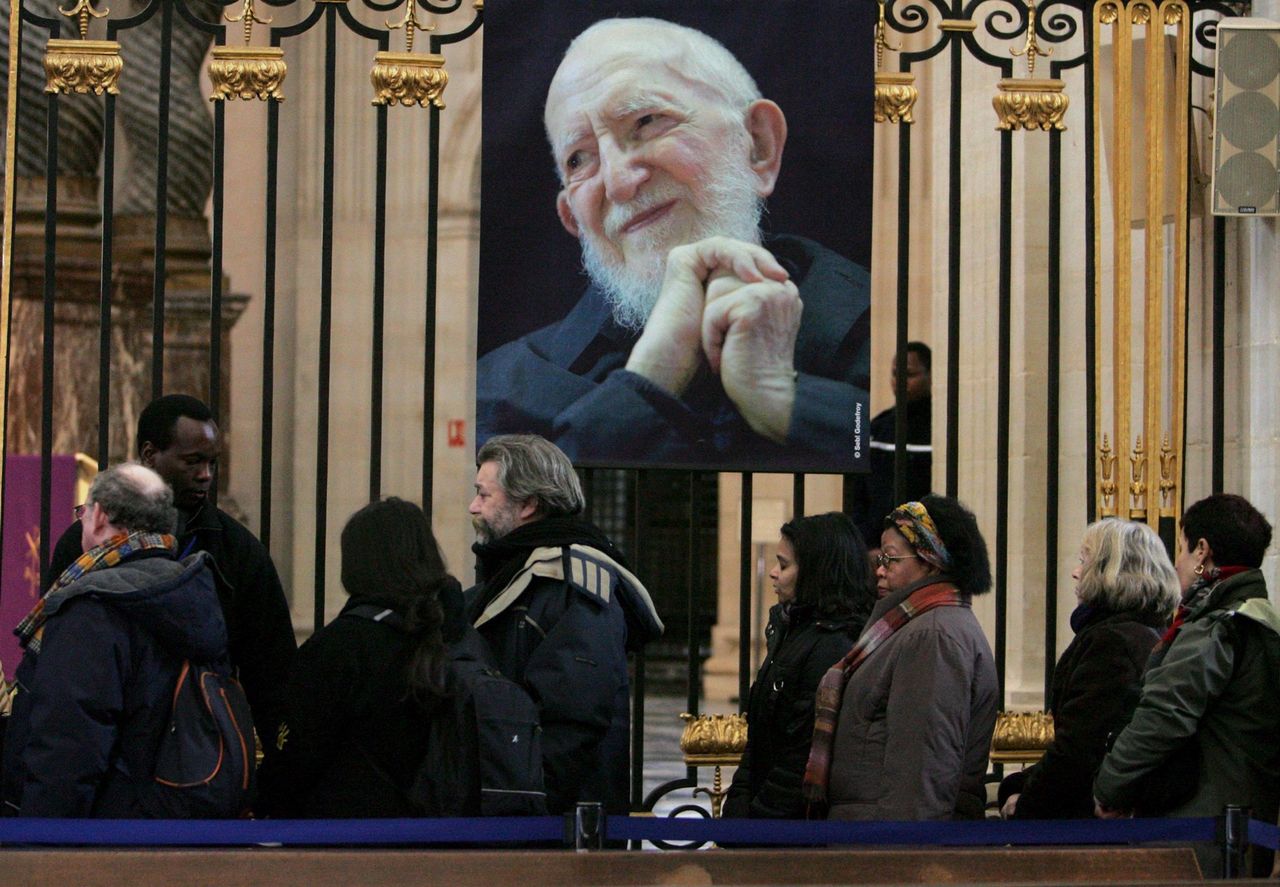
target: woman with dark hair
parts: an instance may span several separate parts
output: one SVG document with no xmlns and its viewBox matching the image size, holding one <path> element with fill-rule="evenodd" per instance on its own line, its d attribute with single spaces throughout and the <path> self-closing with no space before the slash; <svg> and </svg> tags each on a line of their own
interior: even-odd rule
<svg viewBox="0 0 1280 887">
<path fill-rule="evenodd" d="M 1041 760 L 1029 768 L 1009 774 L 1000 785 L 1001 813 L 1007 818 L 1091 818 L 1093 814 L 1092 782 L 1104 755 L 1108 736 L 1124 725 L 1137 700 L 1147 659 L 1173 614 L 1179 595 L 1178 579 L 1161 539 L 1148 524 L 1111 518 L 1087 526 L 1080 546 L 1079 563 L 1072 574 L 1078 603 L 1069 620 L 1076 635 L 1055 666 L 1048 704 L 1054 720 L 1054 737 Z"/>
<path fill-rule="evenodd" d="M 992 649 L 971 609 L 971 598 L 990 589 L 991 572 L 985 543 L 973 514 L 955 499 L 933 495 L 899 506 L 886 519 L 876 573 L 880 598 L 855 646 L 820 680 L 813 741 L 803 785 L 813 816 L 825 809 L 830 819 L 917 820 L 983 817 L 985 805 L 984 779 L 999 700 Z"/>
<path fill-rule="evenodd" d="M 1152 653 L 1136 710 L 1103 761 L 1094 784 L 1095 810 L 1104 819 L 1128 814 L 1169 817 L 1219 816 L 1227 804 L 1250 808 L 1255 819 L 1275 823 L 1280 802 L 1280 619 L 1270 604 L 1260 566 L 1273 536 L 1271 525 L 1259 511 L 1239 495 L 1219 494 L 1200 500 L 1185 510 L 1175 567 L 1184 593 L 1173 624 Z M 1216 850 L 1199 853 L 1206 876 L 1221 876 L 1221 859 Z M 1269 854 L 1256 853 L 1253 877 L 1267 875 L 1270 865 Z M 1183 791 L 1170 791 L 1169 776 L 1176 773 Z"/>
<path fill-rule="evenodd" d="M 263 807 L 273 816 L 343 818 L 417 816 L 406 795 L 424 753 L 428 724 L 444 692 L 448 661 L 447 644 L 465 631 L 461 587 L 448 573 L 425 516 L 418 506 L 395 497 L 364 506 L 351 517 L 341 535 L 342 583 L 350 598 L 335 621 L 316 632 L 297 652 L 286 694 L 286 717 L 277 737 L 262 737 L 280 750 L 274 766 L 262 774 Z"/>
<path fill-rule="evenodd" d="M 844 514 L 831 513 L 794 519 L 782 526 L 775 565 L 769 574 L 779 601 L 771 610 L 765 634 L 768 652 L 751 689 L 748 707 L 748 743 L 730 788 L 723 813 L 724 817 L 801 818 L 805 808 L 801 785 L 813 727 L 815 691 L 821 676 L 843 655 L 866 621 L 874 600 L 866 546 L 851 520 Z"/>
</svg>

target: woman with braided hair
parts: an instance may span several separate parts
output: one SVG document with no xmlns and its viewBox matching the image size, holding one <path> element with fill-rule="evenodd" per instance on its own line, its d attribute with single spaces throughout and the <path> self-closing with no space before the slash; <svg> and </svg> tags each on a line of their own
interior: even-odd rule
<svg viewBox="0 0 1280 887">
<path fill-rule="evenodd" d="M 929 820 L 982 817 L 985 806 L 984 778 L 999 700 L 997 679 L 991 647 L 971 609 L 971 598 L 991 588 L 991 574 L 986 545 L 973 514 L 953 497 L 928 496 L 899 506 L 885 520 L 876 572 L 879 600 L 855 646 L 823 678 L 818 688 L 814 736 L 803 786 L 811 817 L 825 812 L 832 819 L 871 820 Z"/>
</svg>

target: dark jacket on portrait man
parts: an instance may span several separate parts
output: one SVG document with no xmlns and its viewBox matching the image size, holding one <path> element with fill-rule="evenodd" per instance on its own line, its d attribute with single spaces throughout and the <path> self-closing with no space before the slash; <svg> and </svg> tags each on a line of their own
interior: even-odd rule
<svg viewBox="0 0 1280 887">
<path fill-rule="evenodd" d="M 490 646 L 502 674 L 525 687 L 539 708 L 548 809 L 560 813 L 582 800 L 602 801 L 611 812 L 626 812 L 629 802 L 630 702 L 627 654 L 662 634 L 662 624 L 647 590 L 626 566 L 625 558 L 599 529 L 577 517 L 551 517 L 528 523 L 493 541 L 474 544 L 479 583 L 467 592 L 467 616 Z"/>
</svg>

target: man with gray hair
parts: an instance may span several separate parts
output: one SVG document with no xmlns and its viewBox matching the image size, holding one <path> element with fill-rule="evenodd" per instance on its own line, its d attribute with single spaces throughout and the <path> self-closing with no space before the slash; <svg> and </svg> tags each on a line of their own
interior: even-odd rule
<svg viewBox="0 0 1280 887">
<path fill-rule="evenodd" d="M 468 616 L 490 646 L 502 674 L 524 686 L 539 706 L 548 807 L 553 813 L 571 809 L 577 801 L 601 801 L 611 813 L 628 811 L 629 697 L 627 654 L 660 635 L 663 627 L 646 588 L 626 567 L 625 558 L 599 529 L 581 517 L 585 502 L 579 480 L 567 456 L 547 440 L 530 434 L 492 437 L 477 454 L 476 494 L 469 509 L 475 529 L 478 584 L 467 592 Z"/>
<path fill-rule="evenodd" d="M 579 461 L 609 464 L 640 462 L 728 468 L 852 470 L 860 466 L 863 450 L 859 442 L 869 380 L 869 279 L 865 269 L 813 242 L 786 234 L 766 238 L 760 227 L 763 208 L 778 179 L 788 127 L 780 106 L 763 97 L 753 78 L 724 46 L 700 31 L 649 17 L 599 21 L 573 40 L 550 84 L 543 117 L 561 185 L 555 208 L 563 227 L 579 241 L 591 286 L 566 318 L 483 356 L 477 378 L 477 437 L 516 431 L 542 433 Z"/>
<path fill-rule="evenodd" d="M 15 676 L 18 686 L 4 748 L 3 795 L 6 812 L 39 817 L 147 817 L 158 744 L 168 721 L 174 689 L 183 660 L 210 664 L 227 661 L 227 635 L 206 553 L 197 553 L 181 561 L 175 559 L 177 514 L 171 490 L 155 471 L 134 462 L 103 470 L 93 482 L 86 503 L 74 509 L 82 527 L 83 554 L 68 566 L 15 629 L 25 654 Z"/>
</svg>

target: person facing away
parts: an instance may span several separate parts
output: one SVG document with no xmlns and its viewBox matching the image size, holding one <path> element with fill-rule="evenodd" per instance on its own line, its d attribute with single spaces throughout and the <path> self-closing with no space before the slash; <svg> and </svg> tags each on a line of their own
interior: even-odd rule
<svg viewBox="0 0 1280 887">
<path fill-rule="evenodd" d="M 184 660 L 227 667 L 227 635 L 208 555 L 199 552 L 178 560 L 174 532 L 177 520 L 172 493 L 158 474 L 134 462 L 107 468 L 94 479 L 86 502 L 78 511 L 83 553 L 59 576 L 15 630 L 25 653 L 15 676 L 18 686 L 4 748 L 4 800 L 8 812 L 23 816 L 144 818 L 157 815 L 148 804 L 161 734 L 167 729 L 175 688 Z"/>
<path fill-rule="evenodd" d="M 139 462 L 155 471 L 172 490 L 179 517 L 177 536 L 180 557 L 204 550 L 211 556 L 220 604 L 227 626 L 231 661 L 243 685 L 266 756 L 274 754 L 274 740 L 282 712 L 284 690 L 296 644 L 288 604 L 277 572 L 265 547 L 243 525 L 209 501 L 221 448 L 220 433 L 209 408 L 195 397 L 171 393 L 147 404 L 138 419 L 137 438 Z M 80 522 L 73 523 L 57 541 L 45 579 L 46 589 L 83 553 Z"/>
<path fill-rule="evenodd" d="M 821 680 L 817 696 L 814 737 L 803 785 L 811 816 L 826 810 L 829 818 L 861 820 L 918 820 L 983 818 L 985 805 L 984 779 L 999 701 L 994 656 L 971 607 L 971 597 L 988 591 L 992 581 L 986 545 L 973 514 L 956 499 L 932 495 L 897 507 L 885 520 L 876 575 L 879 598 L 857 643 Z"/>
<path fill-rule="evenodd" d="M 279 755 L 262 769 L 263 808 L 273 816 L 347 818 L 420 816 L 410 796 L 412 782 L 425 753 L 430 724 L 446 691 L 448 647 L 465 629 L 460 586 L 447 570 L 424 513 L 415 504 L 393 497 L 367 505 L 351 516 L 341 534 L 341 580 L 349 598 L 340 614 L 301 645 L 287 687 L 285 717 L 278 737 Z"/>
<path fill-rule="evenodd" d="M 780 106 L 762 96 L 752 76 L 721 43 L 696 30 L 649 17 L 600 21 L 581 33 L 569 47 L 548 89 L 543 120 L 561 184 L 555 208 L 563 227 L 580 242 L 590 286 L 573 311 L 560 321 L 484 355 L 478 364 L 477 439 L 508 432 L 537 432 L 553 440 L 576 460 L 616 461 L 619 457 L 672 464 L 719 464 L 758 470 L 820 465 L 854 468 L 855 413 L 865 404 L 869 375 L 869 277 L 865 269 L 807 239 L 784 235 L 766 239 L 759 228 L 765 199 L 774 191 L 788 128 Z"/>
<path fill-rule="evenodd" d="M 1053 719 L 1054 737 L 1041 759 L 1030 767 L 1007 775 L 1000 786 L 1001 813 L 1005 818 L 1093 818 L 1092 782 L 1107 750 L 1107 740 L 1125 724 L 1137 701 L 1147 659 L 1173 614 L 1180 593 L 1177 575 L 1158 535 L 1147 524 L 1107 518 L 1087 526 L 1081 543 L 1078 566 L 1072 571 L 1078 603 L 1069 620 L 1075 635 L 1054 668 L 1048 703 Z"/>
<path fill-rule="evenodd" d="M 848 650 L 863 627 L 876 598 L 865 544 L 851 520 L 844 514 L 830 513 L 796 518 L 782 526 L 775 565 L 769 575 L 779 602 L 771 608 L 765 634 L 768 653 L 752 685 L 747 709 L 748 741 L 725 802 L 724 817 L 802 818 L 806 807 L 801 788 L 813 731 L 815 695 L 819 680 Z"/>
<path fill-rule="evenodd" d="M 580 516 L 585 504 L 579 480 L 567 456 L 549 441 L 535 435 L 503 435 L 489 439 L 477 452 L 476 494 L 469 508 L 476 534 L 477 584 L 466 592 L 468 619 L 489 644 L 502 675 L 525 687 L 539 708 L 547 805 L 552 814 L 566 811 L 579 801 L 602 801 L 611 813 L 628 810 L 629 760 L 629 687 L 627 653 L 658 637 L 664 628 L 646 588 L 628 569 L 624 556 L 600 530 Z"/>
<path fill-rule="evenodd" d="M 1238 494 L 1215 494 L 1193 504 L 1184 512 L 1175 567 L 1182 590 L 1181 603 L 1172 626 L 1151 655 L 1136 710 L 1102 762 L 1093 786 L 1096 813 L 1106 819 L 1121 816 L 1205 817 L 1221 815 L 1228 804 L 1246 807 L 1260 821 L 1275 822 L 1280 803 L 1280 618 L 1269 603 L 1264 577 L 1259 568 L 1272 538 L 1272 526 L 1258 509 Z M 1196 850 L 1206 876 L 1222 872 L 1222 858 L 1216 847 Z M 1271 869 L 1270 853 L 1255 852 L 1253 876 L 1265 876 Z M 1154 790 L 1154 783 L 1168 783 L 1173 775 L 1182 791 Z"/>
<path fill-rule="evenodd" d="M 900 501 L 919 501 L 932 490 L 932 450 L 931 349 L 924 342 L 910 341 L 905 350 L 906 475 L 903 496 L 894 496 L 897 422 L 897 403 L 876 415 L 870 424 L 869 472 L 850 475 L 851 492 L 848 510 L 864 539 L 877 551 L 884 517 Z M 895 395 L 899 382 L 898 359 L 896 355 L 890 369 Z"/>
</svg>

